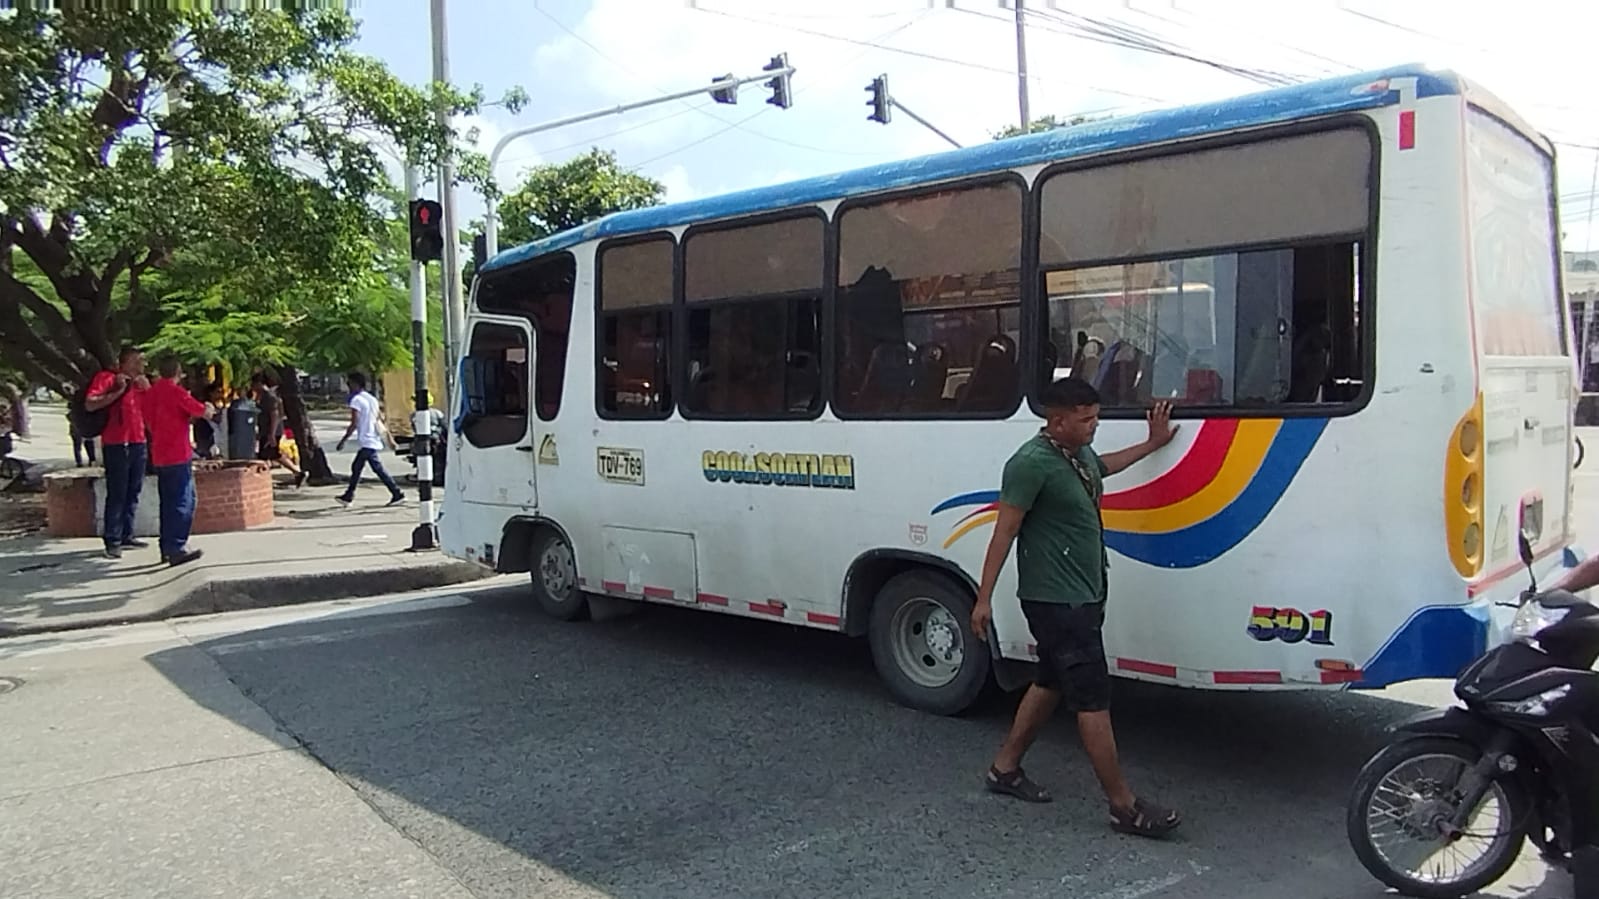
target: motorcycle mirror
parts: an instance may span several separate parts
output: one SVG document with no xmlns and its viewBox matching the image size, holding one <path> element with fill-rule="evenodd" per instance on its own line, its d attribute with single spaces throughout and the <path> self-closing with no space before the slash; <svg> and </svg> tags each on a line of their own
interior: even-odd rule
<svg viewBox="0 0 1599 899">
<path fill-rule="evenodd" d="M 1519 551 L 1522 562 L 1528 571 L 1530 583 L 1528 594 L 1534 596 L 1537 592 L 1537 583 L 1536 576 L 1533 570 L 1534 556 L 1532 544 L 1525 530 L 1520 530 L 1518 534 Z"/>
</svg>

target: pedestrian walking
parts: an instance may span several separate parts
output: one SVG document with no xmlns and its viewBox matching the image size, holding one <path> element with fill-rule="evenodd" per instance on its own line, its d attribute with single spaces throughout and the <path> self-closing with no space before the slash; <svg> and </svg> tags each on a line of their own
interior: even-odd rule
<svg viewBox="0 0 1599 899">
<path fill-rule="evenodd" d="M 368 466 L 390 492 L 391 498 L 388 505 L 394 505 L 404 500 L 404 494 L 382 465 L 379 454 L 385 447 L 385 439 L 381 430 L 380 407 L 377 399 L 367 390 L 368 382 L 365 376 L 357 371 L 345 375 L 351 393 L 348 403 L 350 411 L 350 424 L 335 448 L 341 452 L 352 435 L 357 438 L 358 451 L 352 465 L 351 475 L 347 489 L 337 500 L 346 505 L 352 502 L 364 468 Z"/>
<path fill-rule="evenodd" d="M 79 432 L 75 415 L 70 410 L 67 415 L 69 424 L 68 431 L 73 444 L 73 451 L 76 467 L 84 468 L 84 459 L 86 454 L 89 466 L 96 464 L 96 458 L 95 439 L 91 437 L 83 437 Z"/>
<path fill-rule="evenodd" d="M 194 449 L 191 443 L 192 421 L 206 417 L 208 409 L 178 382 L 183 370 L 176 357 L 166 356 L 158 364 L 159 377 L 143 400 L 150 433 L 150 460 L 157 477 L 160 511 L 160 533 L 158 543 L 162 560 L 173 567 L 200 559 L 203 551 L 187 547 L 196 505 L 196 498 L 192 467 Z"/>
<path fill-rule="evenodd" d="M 106 557 L 120 559 L 124 548 L 145 548 L 149 544 L 133 536 L 133 524 L 147 465 L 146 425 L 143 413 L 142 399 L 149 389 L 143 354 L 137 348 L 125 347 L 119 352 L 117 369 L 98 372 L 91 381 L 86 394 L 85 408 L 89 411 L 108 410 L 105 426 L 100 436 L 106 485 L 103 531 Z"/>
<path fill-rule="evenodd" d="M 1061 700 L 1076 716 L 1080 737 L 1109 804 L 1111 824 L 1119 831 L 1145 836 L 1164 836 L 1180 824 L 1179 813 L 1135 796 L 1120 769 L 1109 711 L 1111 684 L 1102 636 L 1107 594 L 1108 556 L 1104 543 L 1100 510 L 1103 478 L 1125 469 L 1171 441 L 1177 429 L 1170 422 L 1170 403 L 1157 403 L 1150 412 L 1148 438 L 1142 443 L 1101 457 L 1091 447 L 1098 425 L 1099 395 L 1093 386 L 1078 377 L 1057 380 L 1042 393 L 1045 427 L 1012 455 L 1003 470 L 997 520 L 986 554 L 971 628 L 985 642 L 992 617 L 992 594 L 1013 542 L 1017 541 L 1018 597 L 1036 644 L 1038 659 L 1035 681 L 1021 701 L 1011 729 L 985 779 L 990 790 L 1034 802 L 1048 802 L 1053 797 L 1025 774 L 1020 761 Z"/>
</svg>

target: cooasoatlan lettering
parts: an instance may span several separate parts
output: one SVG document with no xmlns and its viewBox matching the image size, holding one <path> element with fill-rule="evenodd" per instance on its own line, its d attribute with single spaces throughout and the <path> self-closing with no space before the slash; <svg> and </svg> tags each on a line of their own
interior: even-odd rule
<svg viewBox="0 0 1599 899">
<path fill-rule="evenodd" d="M 844 489 L 853 490 L 855 486 L 853 459 L 851 455 L 833 454 L 763 452 L 748 454 L 737 452 L 705 450 L 702 454 L 702 471 L 707 481 L 711 482 Z"/>
</svg>

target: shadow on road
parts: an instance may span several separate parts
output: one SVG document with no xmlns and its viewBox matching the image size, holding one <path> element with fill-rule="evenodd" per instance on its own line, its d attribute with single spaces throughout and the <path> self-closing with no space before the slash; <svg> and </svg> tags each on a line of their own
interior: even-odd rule
<svg viewBox="0 0 1599 899">
<path fill-rule="evenodd" d="M 425 847 L 479 896 L 526 896 L 533 885 L 567 884 L 571 894 L 650 899 L 672 896 L 1043 896 L 1346 899 L 1384 894 L 1352 858 L 1343 834 L 1343 799 L 1358 767 L 1382 742 L 1382 727 L 1416 708 L 1368 695 L 1291 693 L 1217 694 L 1117 682 L 1116 718 L 1122 753 L 1135 788 L 1184 808 L 1188 820 L 1178 841 L 1155 843 L 1113 835 L 1070 722 L 1056 720 L 1027 761 L 1030 775 L 1054 788 L 1056 803 L 1035 807 L 985 794 L 980 777 L 1008 723 L 1015 697 L 1002 697 L 965 719 L 939 718 L 896 707 L 877 684 L 864 642 L 764 623 L 658 607 L 602 624 L 561 625 L 532 613 L 518 590 L 484 592 L 469 606 L 358 620 L 334 617 L 202 642 L 242 690 L 397 827 Z M 152 656 L 151 663 L 203 705 L 211 694 L 185 682 L 192 670 L 177 650 Z"/>
</svg>

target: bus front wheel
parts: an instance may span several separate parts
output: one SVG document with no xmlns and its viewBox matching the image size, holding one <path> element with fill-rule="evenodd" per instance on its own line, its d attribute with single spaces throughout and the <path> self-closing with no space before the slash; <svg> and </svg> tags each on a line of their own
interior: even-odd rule
<svg viewBox="0 0 1599 899">
<path fill-rule="evenodd" d="M 562 621 L 574 621 L 586 617 L 589 611 L 587 599 L 579 588 L 575 558 L 571 547 L 561 535 L 553 529 L 546 527 L 538 530 L 534 536 L 530 554 L 531 586 L 535 601 L 545 614 Z"/>
<path fill-rule="evenodd" d="M 940 715 L 957 715 L 974 705 L 988 686 L 991 667 L 988 648 L 969 631 L 973 600 L 967 592 L 940 575 L 917 571 L 898 575 L 886 583 L 873 602 L 869 626 L 869 639 L 876 669 L 896 699 L 907 706 Z"/>
</svg>

